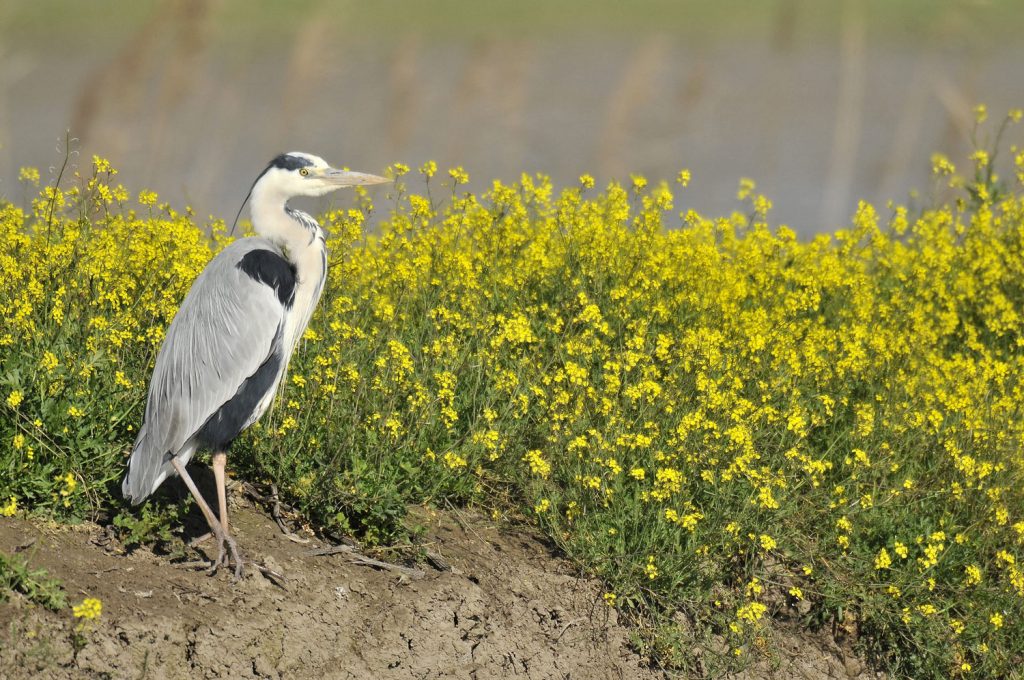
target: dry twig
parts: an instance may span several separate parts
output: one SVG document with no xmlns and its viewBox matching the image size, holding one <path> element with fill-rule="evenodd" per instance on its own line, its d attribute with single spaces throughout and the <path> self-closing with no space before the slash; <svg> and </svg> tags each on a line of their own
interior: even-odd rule
<svg viewBox="0 0 1024 680">
<path fill-rule="evenodd" d="M 351 562 L 356 564 L 395 571 L 413 578 L 422 578 L 426 574 L 421 570 L 378 560 L 358 553 L 355 549 L 347 545 L 335 545 L 306 552 L 312 556 L 328 556 L 343 553 L 347 554 Z"/>
</svg>

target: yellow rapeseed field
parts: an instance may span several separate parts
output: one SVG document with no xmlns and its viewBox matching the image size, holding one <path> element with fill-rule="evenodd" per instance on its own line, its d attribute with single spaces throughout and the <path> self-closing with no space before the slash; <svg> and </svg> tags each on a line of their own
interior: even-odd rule
<svg viewBox="0 0 1024 680">
<path fill-rule="evenodd" d="M 935 157 L 935 182 L 961 197 L 919 210 L 861 204 L 848 229 L 806 241 L 769 222 L 771 204 L 749 180 L 740 183 L 741 212 L 714 220 L 682 208 L 689 172 L 660 185 L 638 177 L 598 193 L 589 175 L 558 194 L 543 175 L 469 195 L 465 170 L 390 168 L 397 181 L 383 212 L 361 193 L 355 208 L 325 214 L 331 257 L 328 286 L 273 412 L 239 442 L 230 460 L 239 476 L 272 481 L 313 520 L 375 543 L 397 538 L 407 502 L 473 502 L 502 515 L 530 516 L 572 557 L 608 584 L 604 600 L 641 622 L 637 641 L 664 663 L 681 667 L 737 664 L 770 648 L 771 621 L 786 617 L 806 625 L 855 626 L 862 652 L 900 677 L 1007 676 L 1024 662 L 1024 392 L 1024 153 L 1016 152 L 1016 174 L 1005 181 L 993 175 L 991 155 L 978 151 L 966 179 L 943 157 Z M 165 327 L 195 276 L 225 240 L 223 222 L 201 227 L 147 191 L 130 195 L 106 161 L 96 158 L 90 175 L 43 187 L 29 207 L 0 202 L 0 470 L 0 512 L 82 517 L 104 507 L 122 512 L 116 485 L 140 419 L 148 375 Z M 380 228 L 365 236 L 364 222 L 378 211 Z M 39 173 L 25 168 L 21 181 L 38 185 Z"/>
</svg>

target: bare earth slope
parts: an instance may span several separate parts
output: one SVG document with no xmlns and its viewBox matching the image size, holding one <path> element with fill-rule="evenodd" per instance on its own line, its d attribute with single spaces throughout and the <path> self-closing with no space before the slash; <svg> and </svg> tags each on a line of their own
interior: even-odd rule
<svg viewBox="0 0 1024 680">
<path fill-rule="evenodd" d="M 454 569 L 444 572 L 425 567 L 426 576 L 415 578 L 350 563 L 344 554 L 316 557 L 307 554 L 316 544 L 300 545 L 286 539 L 268 517 L 244 508 L 233 513 L 240 545 L 286 576 L 285 590 L 252 572 L 237 584 L 224 572 L 213 577 L 172 564 L 169 559 L 141 550 L 127 556 L 112 555 L 94 543 L 103 534 L 97 525 L 46 531 L 27 521 L 0 521 L 0 550 L 8 553 L 37 535 L 39 541 L 28 550 L 32 566 L 41 566 L 62 580 L 74 603 L 87 596 L 101 598 L 104 614 L 76 658 L 70 640 L 71 619 L 14 601 L 0 607 L 0 660 L 0 677 L 304 678 L 634 678 L 655 677 L 627 647 L 627 634 L 601 600 L 598 585 L 569 574 L 567 564 L 552 557 L 539 541 L 525 534 L 500 532 L 477 519 L 466 525 L 451 513 L 430 518 L 428 538 Z"/>
<path fill-rule="evenodd" d="M 503 678 L 554 679 L 661 678 L 628 648 L 628 632 L 602 600 L 599 583 L 576 576 L 568 563 L 553 556 L 540 540 L 524 531 L 503 531 L 468 513 L 429 513 L 425 518 L 428 546 L 451 564 L 450 572 L 425 567 L 421 579 L 353 564 L 346 555 L 312 556 L 307 553 L 318 544 L 297 545 L 282 535 L 269 517 L 251 509 L 239 507 L 233 515 L 241 547 L 288 577 L 284 589 L 252 571 L 236 583 L 224 571 L 212 578 L 142 549 L 124 557 L 99 547 L 104 534 L 99 526 L 45 528 L 29 521 L 0 519 L 0 550 L 8 554 L 35 537 L 38 541 L 22 554 L 63 581 L 70 599 L 76 603 L 86 596 L 101 598 L 104 613 L 76 655 L 71 635 L 74 624 L 69 613 L 51 613 L 17 598 L 0 605 L 0 678 L 349 678 L 368 679 Z M 782 641 L 784 661 L 749 669 L 745 677 L 802 678 L 874 677 L 842 661 L 838 652 L 796 638 Z"/>
</svg>

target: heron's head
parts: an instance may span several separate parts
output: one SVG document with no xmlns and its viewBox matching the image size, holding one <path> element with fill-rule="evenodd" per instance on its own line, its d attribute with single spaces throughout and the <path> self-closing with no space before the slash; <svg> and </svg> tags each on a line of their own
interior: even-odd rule
<svg viewBox="0 0 1024 680">
<path fill-rule="evenodd" d="M 281 212 L 281 208 L 291 198 L 301 196 L 321 196 L 342 187 L 378 184 L 393 181 L 386 178 L 370 174 L 333 168 L 319 156 L 301 152 L 287 152 L 275 157 L 256 179 L 238 212 L 232 226 L 232 234 L 246 202 L 252 199 L 254 226 L 256 222 L 257 210 Z"/>
<path fill-rule="evenodd" d="M 252 191 L 254 195 L 258 192 L 277 196 L 285 200 L 297 196 L 320 196 L 343 187 L 372 185 L 392 181 L 386 178 L 370 174 L 333 168 L 324 159 L 311 154 L 300 152 L 288 152 L 275 157 L 256 181 Z"/>
</svg>

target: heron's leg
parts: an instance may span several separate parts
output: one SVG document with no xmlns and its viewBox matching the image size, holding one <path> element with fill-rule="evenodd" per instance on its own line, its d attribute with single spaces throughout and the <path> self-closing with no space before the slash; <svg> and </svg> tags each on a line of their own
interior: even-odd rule
<svg viewBox="0 0 1024 680">
<path fill-rule="evenodd" d="M 229 534 L 229 529 L 226 498 L 225 479 L 226 453 L 222 451 L 218 451 L 213 454 L 212 459 L 212 465 L 215 477 L 218 495 L 220 521 L 225 534 Z"/>
<path fill-rule="evenodd" d="M 223 561 L 224 555 L 224 547 L 226 543 L 231 556 L 234 560 L 236 565 L 235 573 L 238 578 L 242 576 L 242 562 L 234 538 L 228 535 L 221 524 L 217 519 L 182 464 L 176 458 L 172 458 L 171 463 L 196 500 L 218 543 L 220 554 L 213 566 L 212 571 L 217 569 Z"/>
</svg>

